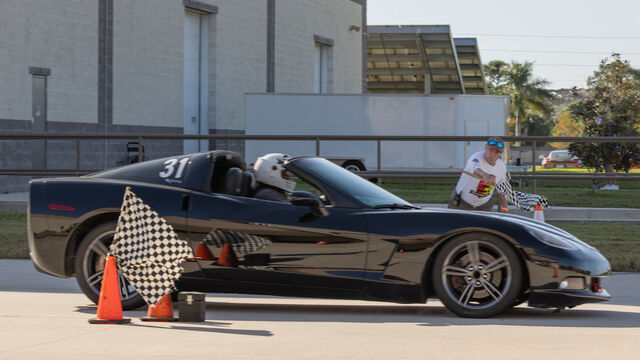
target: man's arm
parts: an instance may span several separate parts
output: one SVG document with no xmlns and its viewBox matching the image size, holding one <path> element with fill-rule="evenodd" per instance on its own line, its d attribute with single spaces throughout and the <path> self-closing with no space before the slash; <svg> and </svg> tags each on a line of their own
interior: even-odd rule
<svg viewBox="0 0 640 360">
<path fill-rule="evenodd" d="M 486 184 L 490 186 L 494 186 L 496 183 L 495 181 L 496 177 L 483 171 L 482 169 L 478 168 L 474 170 L 473 174 L 478 176 L 482 178 L 482 179 Z"/>
</svg>

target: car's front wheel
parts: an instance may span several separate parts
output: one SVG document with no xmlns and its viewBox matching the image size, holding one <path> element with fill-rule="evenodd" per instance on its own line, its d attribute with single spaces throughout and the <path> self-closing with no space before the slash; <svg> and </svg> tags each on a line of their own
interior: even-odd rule
<svg viewBox="0 0 640 360">
<path fill-rule="evenodd" d="M 76 253 L 75 262 L 75 273 L 76 279 L 81 289 L 90 300 L 97 304 L 99 299 L 100 290 L 102 282 L 105 263 L 106 258 L 116 230 L 116 222 L 112 221 L 101 224 L 88 233 L 83 239 Z M 131 310 L 139 307 L 145 304 L 139 293 L 135 290 L 118 270 L 118 278 L 123 310 Z"/>
<path fill-rule="evenodd" d="M 448 310 L 459 316 L 465 317 L 482 318 L 495 316 L 512 307 L 521 293 L 523 273 L 521 264 L 518 256 L 513 248 L 503 240 L 495 236 L 482 233 L 470 233 L 455 238 L 448 242 L 439 252 L 435 261 L 432 276 L 433 287 L 436 294 Z"/>
</svg>

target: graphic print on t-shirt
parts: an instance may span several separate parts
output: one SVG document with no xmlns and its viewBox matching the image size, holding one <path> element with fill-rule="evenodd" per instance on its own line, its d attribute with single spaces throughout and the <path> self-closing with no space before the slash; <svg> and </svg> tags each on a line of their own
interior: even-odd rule
<svg viewBox="0 0 640 360">
<path fill-rule="evenodd" d="M 488 185 L 482 180 L 480 180 L 476 189 L 474 190 L 470 190 L 469 192 L 479 198 L 482 198 L 487 196 L 490 194 L 494 187 L 494 185 Z"/>
</svg>

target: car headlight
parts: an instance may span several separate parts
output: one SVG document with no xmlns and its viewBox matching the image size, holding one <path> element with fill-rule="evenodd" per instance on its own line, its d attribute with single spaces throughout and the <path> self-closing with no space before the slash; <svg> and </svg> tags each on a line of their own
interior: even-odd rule
<svg viewBox="0 0 640 360">
<path fill-rule="evenodd" d="M 551 233 L 531 226 L 525 226 L 526 229 L 530 234 L 543 243 L 549 246 L 571 251 L 577 251 L 580 249 L 569 240 L 565 240 L 557 235 Z"/>
</svg>

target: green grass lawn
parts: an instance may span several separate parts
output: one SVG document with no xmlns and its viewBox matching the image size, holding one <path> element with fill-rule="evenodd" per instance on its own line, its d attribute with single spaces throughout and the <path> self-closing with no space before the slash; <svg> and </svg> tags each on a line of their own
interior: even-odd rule
<svg viewBox="0 0 640 360">
<path fill-rule="evenodd" d="M 448 203 L 448 200 L 457 182 L 457 179 L 412 179 L 390 178 L 386 178 L 382 180 L 382 187 L 396 195 L 410 202 L 419 203 Z"/>
<path fill-rule="evenodd" d="M 640 181 L 633 180 L 617 181 L 620 190 L 616 191 L 606 190 L 595 190 L 592 180 L 575 180 L 539 179 L 536 183 L 536 193 L 548 196 L 551 206 L 605 207 L 640 208 Z M 411 202 L 418 203 L 447 203 L 450 195 L 458 179 L 410 179 L 388 178 L 382 180 L 382 186 L 389 191 Z M 528 186 L 522 187 L 514 187 L 515 190 L 532 193 L 533 182 L 529 181 Z M 604 186 L 603 182 L 597 186 Z"/>
<path fill-rule="evenodd" d="M 552 222 L 552 224 L 563 229 L 595 247 L 610 261 L 613 271 L 640 271 L 640 223 L 632 224 L 618 224 L 606 223 L 590 224 L 568 223 L 560 223 Z"/>
<path fill-rule="evenodd" d="M 610 261 L 614 271 L 640 271 L 640 228 L 640 224 L 609 224 L 605 223 L 591 224 L 563 223 L 552 223 L 556 225 L 599 249 Z M 5 212 L 0 212 L 0 258 L 28 259 L 28 249 L 26 223 L 26 217 L 25 213 Z"/>
<path fill-rule="evenodd" d="M 0 212 L 0 258 L 5 258 L 24 259 L 29 258 L 28 244 L 27 239 L 27 222 L 25 213 L 11 212 Z"/>
</svg>

